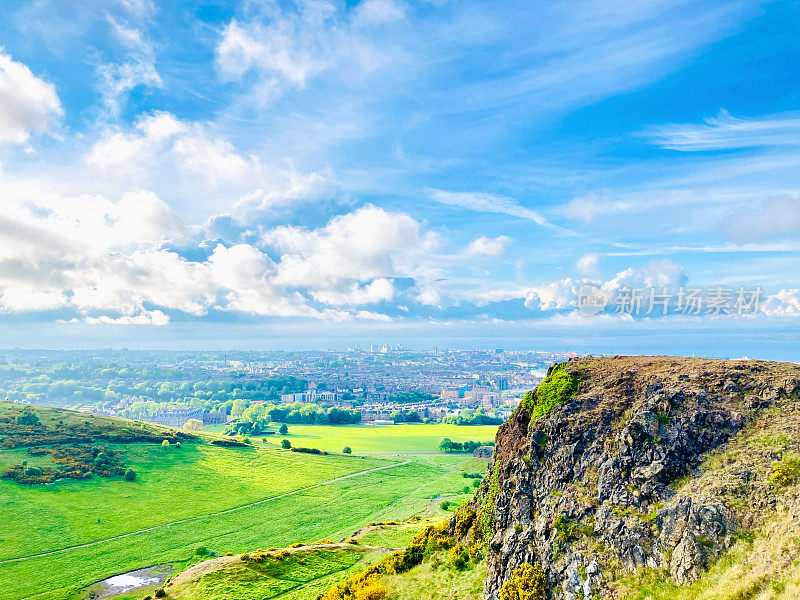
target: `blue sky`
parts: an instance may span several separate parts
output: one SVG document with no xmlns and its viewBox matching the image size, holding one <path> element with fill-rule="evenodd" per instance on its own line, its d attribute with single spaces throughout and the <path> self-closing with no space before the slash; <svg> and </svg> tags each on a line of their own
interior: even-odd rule
<svg viewBox="0 0 800 600">
<path fill-rule="evenodd" d="M 716 354 L 792 355 L 786 340 L 797 340 L 800 303 L 800 6 L 795 2 L 405 2 L 398 0 L 259 2 L 48 1 L 5 2 L 0 33 L 0 330 L 11 345 L 149 344 L 188 345 L 294 343 L 334 344 L 355 339 L 450 339 L 585 347 L 594 351 L 657 351 Z M 585 281 L 599 286 L 614 304 L 623 288 L 762 288 L 762 301 L 755 314 L 604 314 L 590 319 L 575 310 L 577 292 Z"/>
</svg>

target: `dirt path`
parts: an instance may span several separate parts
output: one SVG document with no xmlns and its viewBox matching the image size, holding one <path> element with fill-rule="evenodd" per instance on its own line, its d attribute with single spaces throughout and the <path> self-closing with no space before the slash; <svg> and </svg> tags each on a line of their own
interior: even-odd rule
<svg viewBox="0 0 800 600">
<path fill-rule="evenodd" d="M 89 547 L 112 541 L 134 536 L 143 533 L 174 525 L 186 523 L 205 518 L 228 514 L 240 510 L 294 495 L 323 486 L 374 472 L 395 468 L 414 462 L 412 459 L 405 461 L 361 471 L 338 477 L 301 488 L 234 507 L 218 511 L 207 513 L 173 521 L 103 539 L 36 554 L 13 558 L 0 559 L 0 565 L 53 555 L 72 550 Z"/>
</svg>

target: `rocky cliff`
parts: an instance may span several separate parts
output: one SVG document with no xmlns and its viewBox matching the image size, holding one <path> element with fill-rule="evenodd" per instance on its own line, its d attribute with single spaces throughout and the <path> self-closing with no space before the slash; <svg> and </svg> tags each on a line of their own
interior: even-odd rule
<svg viewBox="0 0 800 600">
<path fill-rule="evenodd" d="M 475 520 L 470 535 L 488 542 L 485 593 L 490 600 L 510 596 L 500 590 L 526 564 L 542 570 L 547 598 L 570 600 L 582 598 L 624 598 L 634 578 L 648 571 L 679 586 L 693 583 L 730 547 L 781 513 L 797 523 L 799 501 L 786 490 L 800 474 L 792 461 L 800 447 L 800 366 L 795 364 L 660 357 L 579 358 L 555 367 L 498 433 L 490 473 L 472 504 Z"/>
</svg>

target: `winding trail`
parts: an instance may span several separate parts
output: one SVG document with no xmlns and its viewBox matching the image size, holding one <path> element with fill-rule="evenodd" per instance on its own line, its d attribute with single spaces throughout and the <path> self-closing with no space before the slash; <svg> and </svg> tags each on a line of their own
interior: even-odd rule
<svg viewBox="0 0 800 600">
<path fill-rule="evenodd" d="M 301 493 L 316 488 L 352 478 L 375 472 L 394 468 L 415 462 L 411 460 L 404 461 L 352 473 L 280 494 L 222 510 L 193 516 L 161 524 L 95 541 L 70 546 L 55 550 L 13 558 L 0 559 L 0 564 L 5 564 L 49 556 L 77 549 L 89 547 L 133 536 L 163 528 L 211 517 L 227 514 Z"/>
</svg>

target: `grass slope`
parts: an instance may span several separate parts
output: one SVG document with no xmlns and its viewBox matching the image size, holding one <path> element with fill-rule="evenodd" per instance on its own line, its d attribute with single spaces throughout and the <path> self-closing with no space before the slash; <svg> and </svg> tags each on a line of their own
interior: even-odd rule
<svg viewBox="0 0 800 600">
<path fill-rule="evenodd" d="M 263 600 L 279 596 L 284 599 L 291 598 L 295 600 L 315 598 L 331 582 L 363 566 L 379 555 L 380 551 L 363 547 L 322 546 L 313 548 L 292 550 L 284 557 L 268 558 L 261 563 L 243 561 L 240 556 L 224 557 L 209 565 L 199 564 L 195 573 L 190 570 L 176 578 L 168 588 L 170 598 L 177 600 L 226 600 L 232 598 L 239 600 Z"/>
<path fill-rule="evenodd" d="M 462 488 L 471 482 L 461 477 L 462 471 L 475 472 L 486 465 L 460 455 L 395 458 L 339 455 L 319 456 L 291 453 L 260 442 L 252 448 L 223 448 L 200 442 L 165 448 L 153 443 L 103 444 L 121 450 L 126 464 L 138 471 L 135 482 L 124 482 L 121 477 L 58 481 L 50 485 L 27 486 L 0 479 L 0 504 L 6 517 L 0 521 L 0 600 L 45 599 L 57 600 L 81 596 L 78 589 L 100 579 L 144 566 L 170 562 L 183 566 L 196 559 L 193 552 L 201 544 L 220 554 L 227 552 L 241 553 L 260 547 L 284 546 L 300 540 L 342 539 L 369 522 L 404 519 L 423 510 L 440 515 L 438 498 L 446 496 L 457 502 L 466 497 Z M 27 460 L 29 465 L 48 463 L 49 456 L 32 457 L 22 448 L 0 450 L 0 469 Z M 383 449 L 381 427 L 359 434 L 365 449 Z M 64 419 L 64 412 L 36 407 L 44 424 L 53 418 Z M 100 418 L 103 427 L 115 425 L 116 420 Z M 66 417 L 84 422 L 83 415 L 68 413 Z M 399 436 L 393 436 L 395 447 L 401 446 Z"/>
</svg>

